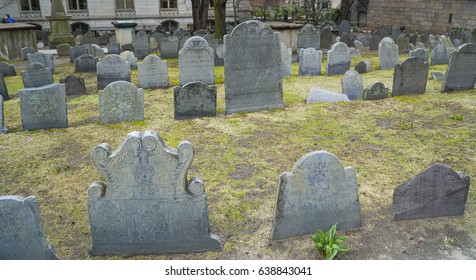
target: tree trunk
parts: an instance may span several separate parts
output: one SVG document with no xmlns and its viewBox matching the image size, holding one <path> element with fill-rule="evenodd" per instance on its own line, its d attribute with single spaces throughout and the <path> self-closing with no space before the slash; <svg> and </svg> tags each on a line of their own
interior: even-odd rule
<svg viewBox="0 0 476 280">
<path fill-rule="evenodd" d="M 226 23 L 226 6 L 227 0 L 215 0 L 214 2 L 215 22 L 215 38 L 218 39 L 222 39 L 225 34 L 227 34 Z"/>
<path fill-rule="evenodd" d="M 196 31 L 202 29 L 207 29 L 208 27 L 208 14 L 209 0 L 191 0 L 192 4 L 193 27 L 193 31 Z"/>
</svg>

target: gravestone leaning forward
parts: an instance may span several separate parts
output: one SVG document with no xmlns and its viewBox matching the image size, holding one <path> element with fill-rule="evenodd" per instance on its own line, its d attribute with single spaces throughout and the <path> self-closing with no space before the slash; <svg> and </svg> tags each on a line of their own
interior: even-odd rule
<svg viewBox="0 0 476 280">
<path fill-rule="evenodd" d="M 215 86 L 210 86 L 202 82 L 191 82 L 181 87 L 176 87 L 174 90 L 174 118 L 178 120 L 183 119 L 206 117 L 216 117 L 216 102 L 217 94 Z"/>
<path fill-rule="evenodd" d="M 102 90 L 109 84 L 116 81 L 125 81 L 130 82 L 131 79 L 129 62 L 127 62 L 118 55 L 113 54 L 107 56 L 101 61 L 97 63 L 97 82 L 98 90 Z"/>
<path fill-rule="evenodd" d="M 37 63 L 32 63 L 28 65 L 26 70 L 21 70 L 22 80 L 25 88 L 31 88 L 40 87 L 48 84 L 52 84 L 54 82 L 52 74 L 49 68 L 45 67 L 43 64 Z"/>
<path fill-rule="evenodd" d="M 139 88 L 127 81 L 116 81 L 106 86 L 103 90 L 99 90 L 99 99 L 100 123 L 103 124 L 137 120 L 140 121 L 144 120 L 144 102 L 143 89 Z"/>
<path fill-rule="evenodd" d="M 364 91 L 362 78 L 358 72 L 354 70 L 350 70 L 346 71 L 341 80 L 342 90 L 343 93 L 347 95 L 350 100 L 359 100 L 363 99 L 363 91 Z"/>
<path fill-rule="evenodd" d="M 5 62 L 0 62 L 0 75 L 1 73 L 4 77 L 11 76 L 16 76 L 16 72 L 15 67 L 11 64 L 9 64 Z"/>
<path fill-rule="evenodd" d="M 333 75 L 344 74 L 350 67 L 350 63 L 351 59 L 350 56 L 349 49 L 346 44 L 341 42 L 336 42 L 331 48 L 328 53 L 328 58 L 327 62 L 326 75 L 329 76 Z"/>
<path fill-rule="evenodd" d="M 398 47 L 395 43 L 392 38 L 388 37 L 384 37 L 381 41 L 379 45 L 378 52 L 380 67 L 381 70 L 390 69 L 394 68 L 397 63 L 398 65 L 399 57 Z"/>
<path fill-rule="evenodd" d="M 399 96 L 411 94 L 421 94 L 425 93 L 428 77 L 429 67 L 428 63 L 416 57 L 410 57 L 406 59 L 401 63 L 395 66 L 393 85 L 392 96 Z"/>
<path fill-rule="evenodd" d="M 441 92 L 451 92 L 456 91 L 469 90 L 474 88 L 476 83 L 476 45 L 469 43 L 461 46 L 454 52 L 449 63 L 446 73 Z"/>
<path fill-rule="evenodd" d="M 363 100 L 376 100 L 388 98 L 388 90 L 382 82 L 377 81 L 372 83 L 364 90 Z"/>
<path fill-rule="evenodd" d="M 2 96 L 4 100 L 9 100 L 11 99 L 8 93 L 8 89 L 7 89 L 5 81 L 3 76 L 0 72 L 0 96 Z"/>
<path fill-rule="evenodd" d="M 169 82 L 167 64 L 167 60 L 162 60 L 156 55 L 151 54 L 146 57 L 142 62 L 138 63 L 138 74 L 140 87 L 144 89 L 157 88 L 166 88 L 169 86 Z"/>
<path fill-rule="evenodd" d="M 193 36 L 186 41 L 183 48 L 179 52 L 179 67 L 180 85 L 183 86 L 188 83 L 197 81 L 209 84 L 214 84 L 214 52 L 212 48 L 210 48 L 207 42 L 203 37 L 197 36 Z"/>
<path fill-rule="evenodd" d="M 82 95 L 87 94 L 84 79 L 83 77 L 78 77 L 71 74 L 66 77 L 65 78 L 60 80 L 60 83 L 65 84 L 65 88 L 66 94 L 67 96 L 72 95 Z"/>
</svg>

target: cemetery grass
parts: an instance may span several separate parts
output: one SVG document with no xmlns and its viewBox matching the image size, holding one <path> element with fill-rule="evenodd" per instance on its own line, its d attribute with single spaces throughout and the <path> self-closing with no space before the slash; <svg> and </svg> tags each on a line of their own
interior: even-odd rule
<svg viewBox="0 0 476 280">
<path fill-rule="evenodd" d="M 291 78 L 283 79 L 285 109 L 225 115 L 224 67 L 215 67 L 217 90 L 217 117 L 175 121 L 173 117 L 173 87 L 179 84 L 177 59 L 168 61 L 170 84 L 169 89 L 144 90 L 145 120 L 104 125 L 99 124 L 98 96 L 95 73 L 75 74 L 85 78 L 88 96 L 68 96 L 69 128 L 28 131 L 22 131 L 18 90 L 23 87 L 19 70 L 26 62 L 14 62 L 19 75 L 5 78 L 11 99 L 5 102 L 5 123 L 10 133 L 0 136 L 0 195 L 37 196 L 40 203 L 41 216 L 47 237 L 60 259 L 323 259 L 316 249 L 310 235 L 277 242 L 269 240 L 277 189 L 277 179 L 281 173 L 290 171 L 300 157 L 315 150 L 325 150 L 335 154 L 345 166 L 352 166 L 356 169 L 363 228 L 337 231 L 339 235 L 348 235 L 349 252 L 337 255 L 337 259 L 476 259 L 476 196 L 474 182 L 470 188 L 464 216 L 396 222 L 392 220 L 392 196 L 394 188 L 436 162 L 444 163 L 474 179 L 476 174 L 476 90 L 446 94 L 439 93 L 442 82 L 429 79 L 426 94 L 367 101 L 305 104 L 310 88 L 315 87 L 341 92 L 340 76 L 298 77 L 298 64 L 293 62 Z M 87 206 L 87 189 L 92 182 L 104 180 L 90 161 L 90 152 L 96 146 L 106 141 L 114 149 L 119 148 L 127 133 L 135 131 L 156 130 L 169 146 L 176 148 L 181 141 L 188 140 L 193 144 L 196 153 L 187 177 L 198 176 L 204 180 L 208 198 L 211 232 L 219 236 L 224 247 L 221 252 L 168 255 L 128 256 L 91 256 L 87 253 L 91 243 Z M 382 81 L 391 90 L 394 70 L 374 71 L 362 75 L 365 87 L 374 81 Z M 55 82 L 73 72 L 73 67 L 66 59 L 57 61 Z M 374 67 L 378 65 L 376 53 L 372 52 L 363 57 L 372 60 Z M 430 72 L 447 70 L 444 66 L 430 66 Z M 132 82 L 138 86 L 137 70 L 132 70 Z M 361 61 L 353 58 L 351 67 Z M 321 65 L 325 74 L 325 59 Z"/>
</svg>

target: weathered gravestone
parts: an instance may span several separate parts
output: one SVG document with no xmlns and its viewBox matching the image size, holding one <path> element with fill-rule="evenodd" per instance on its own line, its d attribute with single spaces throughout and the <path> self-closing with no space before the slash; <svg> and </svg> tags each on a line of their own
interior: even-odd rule
<svg viewBox="0 0 476 280">
<path fill-rule="evenodd" d="M 11 76 L 16 76 L 16 72 L 15 67 L 11 64 L 9 64 L 5 62 L 0 62 L 0 75 L 1 73 L 4 77 Z"/>
<path fill-rule="evenodd" d="M 98 57 L 96 56 L 100 56 L 104 55 L 104 51 L 99 45 L 95 44 L 91 44 L 91 47 L 94 48 L 95 52 L 95 56 Z"/>
<path fill-rule="evenodd" d="M 435 65 L 448 64 L 449 60 L 449 56 L 447 50 L 443 45 L 439 44 L 431 50 L 431 65 Z"/>
<path fill-rule="evenodd" d="M 441 92 L 451 92 L 456 91 L 469 90 L 475 88 L 476 80 L 476 45 L 468 43 L 461 46 L 454 52 L 450 60 L 446 73 Z"/>
<path fill-rule="evenodd" d="M 341 80 L 342 90 L 343 93 L 347 95 L 350 100 L 359 100 L 363 99 L 363 91 L 364 91 L 362 78 L 358 72 L 354 70 L 350 70 L 346 71 Z"/>
<path fill-rule="evenodd" d="M 163 58 L 178 58 L 179 44 L 179 38 L 175 36 L 168 36 L 170 37 L 165 37 L 160 39 L 160 56 Z"/>
<path fill-rule="evenodd" d="M 404 34 L 400 35 L 399 35 L 396 41 L 397 46 L 398 44 L 398 49 L 400 54 L 407 53 L 410 51 L 410 45 L 408 39 L 408 37 Z"/>
<path fill-rule="evenodd" d="M 143 254 L 166 253 L 182 253 L 221 250 L 221 244 L 218 237 L 210 233 L 207 198 L 202 180 L 196 176 L 188 180 L 187 173 L 194 156 L 194 151 L 191 143 L 187 141 L 180 142 L 177 149 L 167 146 L 159 135 L 152 131 L 141 132 L 135 131 L 128 134 L 123 144 L 113 152 L 106 142 L 93 149 L 91 157 L 94 164 L 106 180 L 106 183 L 95 182 L 88 189 L 88 206 L 92 235 L 92 246 L 90 251 L 92 255 L 113 254 Z"/>
<path fill-rule="evenodd" d="M 67 106 L 66 101 L 65 85 L 54 83 L 40 87 L 20 89 L 19 92 L 22 123 L 23 130 L 30 130 L 56 128 L 67 128 L 68 126 Z"/>
<path fill-rule="evenodd" d="M 340 101 L 350 102 L 350 100 L 347 95 L 330 91 L 319 88 L 311 88 L 310 94 L 309 95 L 307 99 L 307 104 L 310 104 L 320 102 L 342 102 Z"/>
<path fill-rule="evenodd" d="M 207 41 L 208 45 L 215 50 L 216 50 L 217 46 L 219 42 L 218 41 L 215 37 L 214 34 L 206 34 L 203 38 Z"/>
<path fill-rule="evenodd" d="M 311 24 L 306 24 L 299 32 L 297 35 L 297 48 L 300 49 L 313 48 L 317 50 L 321 49 L 320 48 L 320 34 L 318 30 Z"/>
<path fill-rule="evenodd" d="M 188 83 L 197 81 L 209 84 L 214 84 L 214 52 L 212 48 L 210 48 L 206 40 L 199 36 L 193 36 L 186 41 L 183 48 L 179 52 L 179 67 L 180 85 L 183 86 Z"/>
<path fill-rule="evenodd" d="M 357 40 L 355 40 L 353 41 L 356 48 L 360 53 L 362 51 L 364 47 L 363 43 Z"/>
<path fill-rule="evenodd" d="M 4 124 L 4 99 L 2 95 L 0 95 L 0 134 L 4 134 L 8 131 Z"/>
<path fill-rule="evenodd" d="M 326 75 L 329 76 L 333 75 L 344 74 L 350 67 L 350 62 L 351 60 L 349 50 L 346 44 L 340 42 L 336 42 L 331 48 L 328 53 L 328 58 L 327 62 Z"/>
<path fill-rule="evenodd" d="M 66 57 L 70 56 L 70 52 L 71 46 L 68 44 L 65 43 L 61 44 L 56 47 L 57 53 L 59 57 Z"/>
<path fill-rule="evenodd" d="M 0 196 L 0 260 L 56 260 L 57 258 L 52 246 L 46 240 L 41 220 L 37 198 L 32 196 L 24 198 L 19 196 Z"/>
<path fill-rule="evenodd" d="M 144 120 L 144 103 L 143 88 L 138 89 L 135 85 L 125 81 L 116 81 L 106 86 L 104 90 L 99 90 L 100 123 L 103 124 L 137 120 L 141 121 Z"/>
<path fill-rule="evenodd" d="M 191 82 L 181 87 L 176 87 L 174 90 L 174 118 L 179 120 L 184 119 L 204 117 L 216 117 L 216 100 L 217 94 L 215 86 L 210 86 L 202 82 Z"/>
<path fill-rule="evenodd" d="M 352 45 L 352 40 L 349 34 L 344 34 L 346 35 L 341 36 L 339 42 L 345 43 L 348 47 L 351 47 Z"/>
<path fill-rule="evenodd" d="M 292 68 L 292 50 L 289 48 L 287 48 L 286 44 L 282 42 L 281 43 L 281 52 L 282 68 L 282 72 L 283 78 L 289 77 L 291 76 Z"/>
<path fill-rule="evenodd" d="M 225 52 L 224 48 L 224 44 L 222 43 L 218 43 L 215 50 L 215 56 L 214 60 L 215 66 L 223 66 L 224 64 Z"/>
<path fill-rule="evenodd" d="M 36 50 L 32 47 L 25 47 L 21 49 L 21 52 L 22 60 L 28 60 L 28 55 L 29 53 L 32 54 L 36 52 Z"/>
<path fill-rule="evenodd" d="M 75 76 L 71 74 L 66 77 L 65 78 L 60 80 L 60 84 L 65 84 L 65 88 L 66 94 L 67 96 L 72 95 L 82 95 L 87 94 L 87 91 L 85 85 L 84 78 Z"/>
<path fill-rule="evenodd" d="M 73 63 L 75 59 L 84 54 L 88 54 L 88 50 L 83 46 L 74 46 L 70 48 L 70 62 Z"/>
<path fill-rule="evenodd" d="M 4 79 L 3 74 L 0 73 L 0 96 L 2 96 L 4 100 L 9 100 L 11 99 L 8 93 L 8 88 L 7 90 L 6 84 Z"/>
<path fill-rule="evenodd" d="M 411 50 L 409 53 L 409 57 L 414 57 L 418 58 L 423 61 L 428 62 L 429 55 L 429 51 L 427 49 L 419 48 L 414 49 L 416 50 Z"/>
<path fill-rule="evenodd" d="M 342 20 L 339 26 L 339 36 L 350 35 L 351 33 L 351 27 L 350 23 L 346 20 Z"/>
<path fill-rule="evenodd" d="M 134 43 L 134 54 L 138 59 L 142 59 L 146 57 L 146 56 L 150 54 L 150 50 L 149 37 L 147 33 L 143 30 L 140 30 L 136 35 Z"/>
<path fill-rule="evenodd" d="M 108 54 L 120 54 L 120 48 L 119 44 L 118 44 L 115 36 L 111 36 L 109 39 L 108 46 L 107 44 Z"/>
<path fill-rule="evenodd" d="M 431 72 L 431 73 L 433 80 L 442 81 L 444 81 L 445 77 L 445 74 L 440 72 Z"/>
<path fill-rule="evenodd" d="M 427 83 L 429 68 L 428 62 L 426 62 L 415 57 L 410 57 L 406 59 L 401 63 L 395 66 L 393 85 L 392 96 L 398 96 L 412 94 L 421 94 L 425 93 Z"/>
<path fill-rule="evenodd" d="M 97 63 L 97 82 L 98 90 L 102 90 L 109 84 L 116 81 L 124 81 L 131 82 L 130 68 L 130 64 L 123 59 L 118 55 L 113 54 L 107 56 L 101 61 Z"/>
<path fill-rule="evenodd" d="M 206 30 L 202 29 L 198 30 L 193 32 L 193 36 L 198 36 L 203 37 L 207 35 L 208 34 L 210 33 Z"/>
<path fill-rule="evenodd" d="M 82 72 L 96 72 L 97 62 L 99 62 L 99 59 L 89 54 L 84 54 L 74 60 L 74 71 L 75 73 Z"/>
<path fill-rule="evenodd" d="M 315 233 L 316 228 L 326 231 L 336 224 L 338 229 L 354 228 L 362 226 L 356 174 L 352 167 L 343 167 L 339 160 L 334 154 L 324 151 L 314 151 L 303 156 L 296 163 L 291 172 L 286 172 L 281 175 L 278 182 L 278 192 L 271 234 L 271 239 L 278 240 Z"/>
<path fill-rule="evenodd" d="M 322 51 L 318 50 L 314 48 L 307 48 L 305 49 L 300 49 L 299 60 L 299 76 L 320 76 L 321 74 Z"/>
<path fill-rule="evenodd" d="M 21 70 L 22 80 L 25 88 L 35 88 L 54 83 L 53 77 L 50 69 L 39 63 L 32 63 L 28 65 L 27 70 Z"/>
<path fill-rule="evenodd" d="M 466 175 L 460 172 L 456 172 L 444 164 L 436 163 L 431 166 L 415 176 L 415 177 L 395 188 L 393 195 L 393 214 L 395 220 L 406 220 L 445 216 L 463 215 L 464 211 L 470 184 L 470 178 Z"/>
<path fill-rule="evenodd" d="M 130 68 L 132 70 L 137 70 L 138 68 L 138 60 L 135 56 L 133 52 L 129 51 L 124 51 L 119 55 L 127 62 L 129 62 Z"/>
<path fill-rule="evenodd" d="M 370 40 L 370 50 L 378 50 L 379 44 L 381 42 L 382 38 L 380 35 L 372 35 L 371 39 Z"/>
<path fill-rule="evenodd" d="M 132 43 L 127 43 L 129 44 L 125 44 L 120 47 L 121 52 L 129 51 L 130 52 L 134 52 L 134 44 Z"/>
<path fill-rule="evenodd" d="M 274 34 L 269 26 L 262 22 L 253 20 L 249 20 L 240 24 L 234 28 L 230 35 L 226 35 L 224 39 L 225 49 L 225 88 L 226 114 L 273 109 L 284 108 L 283 99 L 283 86 L 282 82 L 280 40 L 279 32 Z"/>
<path fill-rule="evenodd" d="M 159 88 L 167 88 L 169 85 L 167 62 L 166 60 L 162 60 L 156 55 L 151 54 L 146 57 L 142 62 L 138 63 L 138 74 L 140 87 L 144 89 Z"/>
<path fill-rule="evenodd" d="M 368 87 L 364 89 L 364 93 L 363 98 L 365 100 L 376 100 L 388 98 L 388 88 L 381 82 L 376 81 L 376 82 L 371 83 Z"/>
<path fill-rule="evenodd" d="M 149 40 L 150 52 L 158 52 L 159 48 L 159 46 L 157 40 L 153 37 L 149 37 Z"/>
<path fill-rule="evenodd" d="M 323 28 L 321 32 L 320 33 L 320 47 L 324 49 L 330 49 L 331 46 L 333 42 L 333 36 L 332 32 L 331 27 L 327 26 L 328 27 Z"/>
<path fill-rule="evenodd" d="M 363 60 L 365 61 L 361 61 L 353 68 L 360 74 L 370 72 L 372 71 L 372 66 L 371 61 L 367 60 Z"/>
<path fill-rule="evenodd" d="M 388 37 L 386 37 L 382 39 L 382 40 L 379 44 L 378 52 L 380 68 L 382 70 L 394 68 L 397 63 L 398 65 L 399 55 L 398 47 L 395 43 L 392 38 Z"/>
<path fill-rule="evenodd" d="M 99 54 L 97 54 L 98 49 L 97 47 L 91 44 L 84 44 L 86 45 L 82 45 L 85 49 L 86 50 L 86 54 L 89 54 L 95 57 Z"/>
<path fill-rule="evenodd" d="M 35 63 L 39 63 L 43 65 L 48 68 L 51 72 L 53 75 L 54 71 L 54 66 L 53 57 L 51 54 L 47 54 L 38 52 L 37 53 L 29 54 L 27 55 L 29 64 Z"/>
<path fill-rule="evenodd" d="M 361 53 L 355 48 L 352 47 L 348 49 L 349 51 L 350 57 L 353 58 L 358 58 L 362 57 Z"/>
<path fill-rule="evenodd" d="M 182 37 L 179 37 L 179 43 L 178 50 L 180 51 L 184 46 L 186 41 L 192 37 L 191 34 L 187 32 L 188 33 L 183 34 Z"/>
</svg>

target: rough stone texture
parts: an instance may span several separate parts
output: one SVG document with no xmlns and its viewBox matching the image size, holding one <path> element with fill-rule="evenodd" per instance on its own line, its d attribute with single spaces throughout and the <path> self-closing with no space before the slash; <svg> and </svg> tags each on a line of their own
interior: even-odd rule
<svg viewBox="0 0 476 280">
<path fill-rule="evenodd" d="M 347 95 L 350 100 L 359 100 L 363 99 L 363 91 L 364 91 L 362 78 L 361 76 L 357 71 L 353 70 L 349 70 L 347 71 L 346 71 L 341 80 L 342 90 L 343 93 Z"/>
<path fill-rule="evenodd" d="M 407 53 L 410 51 L 410 46 L 408 37 L 404 34 L 402 34 L 397 37 L 396 44 L 398 45 L 398 49 L 400 54 Z"/>
<path fill-rule="evenodd" d="M 470 178 L 466 175 L 460 172 L 456 172 L 449 167 L 439 163 L 435 163 L 408 181 L 400 185 L 394 190 L 393 199 L 393 212 L 395 220 L 405 220 L 435 217 L 448 216 L 463 215 L 464 211 L 470 184 Z"/>
<path fill-rule="evenodd" d="M 138 89 L 135 85 L 125 81 L 117 81 L 106 86 L 104 90 L 99 90 L 99 99 L 100 123 L 103 124 L 139 120 L 144 120 L 144 103 L 143 88 Z"/>
<path fill-rule="evenodd" d="M 183 86 L 188 83 L 197 81 L 209 84 L 214 84 L 214 51 L 203 37 L 197 36 L 193 36 L 186 41 L 183 48 L 179 52 L 179 67 L 180 85 Z"/>
<path fill-rule="evenodd" d="M 395 43 L 392 38 L 388 37 L 384 37 L 386 38 L 383 38 L 379 45 L 378 51 L 380 68 L 382 70 L 394 68 L 398 63 L 399 61 L 399 54 L 398 47 Z"/>
<path fill-rule="evenodd" d="M 46 240 L 41 220 L 37 197 L 31 196 L 25 198 L 18 196 L 0 196 L 0 260 L 55 260 L 57 257 L 52 247 Z"/>
<path fill-rule="evenodd" d="M 365 60 L 364 61 L 360 61 L 354 68 L 359 74 L 366 73 L 372 71 L 372 66 L 371 61 Z"/>
<path fill-rule="evenodd" d="M 326 75 L 329 76 L 334 75 L 343 74 L 350 69 L 350 59 L 351 61 L 349 50 L 346 44 L 341 42 L 339 42 L 334 44 L 331 48 L 328 53 L 328 58 L 327 62 Z"/>
<path fill-rule="evenodd" d="M 118 44 L 115 36 L 111 36 L 109 39 L 109 42 L 107 46 L 108 52 L 108 54 L 120 54 L 120 48 L 119 44 Z"/>
<path fill-rule="evenodd" d="M 318 102 L 337 102 L 344 101 L 349 102 L 350 100 L 347 95 L 330 91 L 318 88 L 311 88 L 310 94 L 309 95 L 307 99 L 307 104 L 310 104 Z"/>
<path fill-rule="evenodd" d="M 302 48 L 304 49 L 309 48 L 313 48 L 317 50 L 321 49 L 320 48 L 320 34 L 318 30 L 311 24 L 307 24 L 298 32 L 297 37 L 297 47 L 298 49 Z"/>
<path fill-rule="evenodd" d="M 134 44 L 132 43 L 127 43 L 129 44 L 125 44 L 120 47 L 121 52 L 129 51 L 130 52 L 134 52 Z"/>
<path fill-rule="evenodd" d="M 386 88 L 384 84 L 381 82 L 376 81 L 376 82 L 371 83 L 364 91 L 363 99 L 366 100 L 376 100 L 388 98 L 388 88 Z"/>
<path fill-rule="evenodd" d="M 75 59 L 84 54 L 88 54 L 88 50 L 83 46 L 74 46 L 70 48 L 70 62 L 73 63 Z"/>
<path fill-rule="evenodd" d="M 170 37 L 165 37 L 160 39 L 160 56 L 163 58 L 178 58 L 179 44 L 179 38 L 175 36 L 168 36 Z"/>
<path fill-rule="evenodd" d="M 451 92 L 456 91 L 469 90 L 475 88 L 476 80 L 476 45 L 469 43 L 461 46 L 454 52 L 449 63 L 446 73 L 441 92 Z"/>
<path fill-rule="evenodd" d="M 54 74 L 54 66 L 53 57 L 51 54 L 47 54 L 38 52 L 37 53 L 29 54 L 27 55 L 29 64 L 35 63 L 39 63 L 43 65 L 48 68 L 51 72 L 51 74 Z"/>
<path fill-rule="evenodd" d="M 65 78 L 60 80 L 60 83 L 65 84 L 65 88 L 66 94 L 67 96 L 72 95 L 83 95 L 87 94 L 84 78 L 75 76 L 71 74 L 66 77 Z"/>
<path fill-rule="evenodd" d="M 449 38 L 444 35 L 440 35 L 439 38 L 440 41 L 442 45 L 448 49 L 448 50 L 453 49 L 454 51 L 455 47 L 454 44 L 452 42 Z"/>
<path fill-rule="evenodd" d="M 159 88 L 167 88 L 169 85 L 167 62 L 166 60 L 162 60 L 156 55 L 151 54 L 146 57 L 142 62 L 138 63 L 138 75 L 140 87 L 144 89 Z"/>
<path fill-rule="evenodd" d="M 140 30 L 136 35 L 134 43 L 134 52 L 135 56 L 139 59 L 143 59 L 144 58 L 148 55 L 150 54 L 150 48 L 149 37 L 147 33 L 143 30 Z"/>
<path fill-rule="evenodd" d="M 21 49 L 22 60 L 28 60 L 28 55 L 29 53 L 32 54 L 36 52 L 36 50 L 32 47 L 25 47 Z"/>
<path fill-rule="evenodd" d="M 291 76 L 292 68 L 292 50 L 289 48 L 287 48 L 286 44 L 282 42 L 281 43 L 281 52 L 282 66 L 282 70 L 283 78 L 286 78 Z"/>
<path fill-rule="evenodd" d="M 429 51 L 427 49 L 419 48 L 414 49 L 416 50 L 411 50 L 409 53 L 409 57 L 414 57 L 418 58 L 423 61 L 428 62 L 429 55 Z"/>
<path fill-rule="evenodd" d="M 127 62 L 129 62 L 130 68 L 132 70 L 137 70 L 138 68 L 138 60 L 135 56 L 133 52 L 129 51 L 124 51 L 119 55 Z"/>
<path fill-rule="evenodd" d="M 445 77 L 445 74 L 444 74 L 440 72 L 431 72 L 432 78 L 435 80 L 440 81 L 444 81 Z"/>
<path fill-rule="evenodd" d="M 322 51 L 318 50 L 314 48 L 307 48 L 305 49 L 300 49 L 299 60 L 299 76 L 320 76 L 321 74 Z"/>
<path fill-rule="evenodd" d="M 25 88 L 32 88 L 39 87 L 50 84 L 54 82 L 52 74 L 49 68 L 45 67 L 43 64 L 37 63 L 32 63 L 28 65 L 27 70 L 22 70 L 21 72 L 23 83 Z"/>
<path fill-rule="evenodd" d="M 431 56 L 431 65 L 435 65 L 448 64 L 449 60 L 449 56 L 447 50 L 443 45 L 439 44 L 434 48 L 432 49 Z"/>
<path fill-rule="evenodd" d="M 393 85 L 392 96 L 398 96 L 412 94 L 421 94 L 425 93 L 428 77 L 429 67 L 428 63 L 415 57 L 410 57 L 406 59 L 401 63 L 395 66 Z"/>
<path fill-rule="evenodd" d="M 92 235 L 92 246 L 90 251 L 92 255 L 113 254 L 136 254 L 181 253 L 221 250 L 221 244 L 218 237 L 210 233 L 207 198 L 202 180 L 196 176 L 188 180 L 187 173 L 194 156 L 194 151 L 190 142 L 184 141 L 179 144 L 177 149 L 167 146 L 159 135 L 152 131 L 141 132 L 135 131 L 128 134 L 123 144 L 113 152 L 108 144 L 104 143 L 93 149 L 91 157 L 94 164 L 105 179 L 106 183 L 95 182 L 88 189 L 88 206 Z"/>
<path fill-rule="evenodd" d="M 8 93 L 8 89 L 7 89 L 5 81 L 3 76 L 0 72 L 0 96 L 2 96 L 3 100 L 9 100 L 11 99 Z"/>
<path fill-rule="evenodd" d="M 61 44 L 56 47 L 57 53 L 59 57 L 68 57 L 70 56 L 70 52 L 71 46 L 68 44 L 62 43 L 64 44 Z"/>
<path fill-rule="evenodd" d="M 102 90 L 109 84 L 116 81 L 125 81 L 130 82 L 131 80 L 130 69 L 129 62 L 127 62 L 118 55 L 113 54 L 107 56 L 101 61 L 97 63 L 97 82 L 98 90 Z"/>
<path fill-rule="evenodd" d="M 216 117 L 216 104 L 217 94 L 215 86 L 209 86 L 202 82 L 191 82 L 181 87 L 176 87 L 174 90 L 174 119 L 184 119 L 204 117 Z"/>
<path fill-rule="evenodd" d="M 86 54 L 89 54 L 93 56 L 94 57 L 95 57 L 99 54 L 97 54 L 98 48 L 94 47 L 96 46 L 92 44 L 84 44 L 86 45 L 82 45 L 85 49 L 86 50 Z"/>
<path fill-rule="evenodd" d="M 271 240 L 280 240 L 314 233 L 317 227 L 327 232 L 336 222 L 338 229 L 354 228 L 362 226 L 356 174 L 352 167 L 343 167 L 339 160 L 334 154 L 324 151 L 314 151 L 303 156 L 296 163 L 291 172 L 286 172 L 281 175 L 278 182 L 278 192 L 271 232 Z"/>
<path fill-rule="evenodd" d="M 323 28 L 321 32 L 320 33 L 320 47 L 324 49 L 330 49 L 331 46 L 333 42 L 333 36 L 332 32 L 331 27 L 327 26 L 328 27 Z"/>
<path fill-rule="evenodd" d="M 67 106 L 66 101 L 65 84 L 52 83 L 41 87 L 20 89 L 19 91 L 22 126 L 23 130 L 49 129 L 52 128 L 67 128 L 68 126 Z"/>
<path fill-rule="evenodd" d="M 96 66 L 99 61 L 99 59 L 89 54 L 84 54 L 74 60 L 74 71 L 75 73 L 82 72 L 95 72 L 97 71 Z"/>
<path fill-rule="evenodd" d="M 0 75 L 1 73 L 4 77 L 11 76 L 16 76 L 16 72 L 15 67 L 11 64 L 9 64 L 5 62 L 0 62 Z"/>
<path fill-rule="evenodd" d="M 350 23 L 346 20 L 342 20 L 339 26 L 339 36 L 350 35 L 351 33 L 351 27 Z"/>
<path fill-rule="evenodd" d="M 224 37 L 225 51 L 225 96 L 226 106 L 225 113 L 228 114 L 240 112 L 247 112 L 272 109 L 284 108 L 283 99 L 283 85 L 282 81 L 280 39 L 279 33 L 274 34 L 269 26 L 262 22 L 250 20 L 240 24 L 233 29 L 232 33 Z"/>
</svg>

